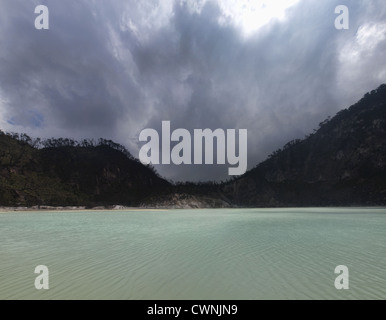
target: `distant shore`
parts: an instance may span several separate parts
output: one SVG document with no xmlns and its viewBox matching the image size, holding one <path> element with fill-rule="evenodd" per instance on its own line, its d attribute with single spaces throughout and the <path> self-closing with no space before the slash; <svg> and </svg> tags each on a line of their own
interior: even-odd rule
<svg viewBox="0 0 386 320">
<path fill-rule="evenodd" d="M 43 206 L 21 207 L 10 207 L 0 206 L 0 213 L 23 212 L 48 212 L 93 211 L 167 211 L 175 209 L 183 210 L 206 209 L 276 209 L 314 209 L 337 208 L 346 209 L 344 208 L 355 209 L 386 209 L 386 206 L 362 206 L 358 205 L 348 206 L 331 206 L 299 207 L 226 207 L 204 207 L 173 205 L 146 206 L 142 205 L 137 207 L 131 207 L 120 205 L 114 205 L 112 206 L 98 206 L 94 207 L 80 206 Z"/>
<path fill-rule="evenodd" d="M 154 210 L 162 210 L 157 208 L 135 207 L 128 207 L 120 205 L 115 205 L 113 206 L 99 206 L 95 207 L 77 206 L 43 206 L 21 207 L 0 207 L 0 213 L 11 212 L 16 212 L 51 211 L 96 211 L 101 210 L 106 211 L 110 211 L 129 210 L 133 211 Z"/>
<path fill-rule="evenodd" d="M 186 194 L 176 194 L 170 194 L 164 197 L 158 197 L 152 198 L 136 207 L 130 207 L 122 205 L 94 206 L 96 207 L 88 206 L 59 206 L 37 205 L 29 207 L 25 207 L 21 206 L 17 207 L 12 207 L 0 206 L 0 212 L 48 211 L 95 211 L 99 210 L 108 211 L 131 210 L 132 211 L 155 210 L 186 209 L 214 209 L 235 208 L 239 208 L 226 201 L 206 196 L 197 196 Z"/>
</svg>

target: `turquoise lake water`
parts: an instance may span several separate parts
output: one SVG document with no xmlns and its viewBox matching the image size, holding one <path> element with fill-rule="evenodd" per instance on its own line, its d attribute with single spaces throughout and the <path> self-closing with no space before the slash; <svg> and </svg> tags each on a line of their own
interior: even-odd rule
<svg viewBox="0 0 386 320">
<path fill-rule="evenodd" d="M 231 299 L 386 299 L 386 209 L 366 208 L 345 209 L 329 208 L 325 209 L 232 209 L 198 210 L 141 211 L 55 212 L 0 213 L 0 299 Z M 49 270 L 49 290 L 36 290 L 34 283 L 37 276 L 34 272 L 37 265 L 46 265 Z M 346 265 L 349 270 L 349 290 L 336 290 L 334 283 L 337 276 L 334 272 L 337 265 Z"/>
</svg>

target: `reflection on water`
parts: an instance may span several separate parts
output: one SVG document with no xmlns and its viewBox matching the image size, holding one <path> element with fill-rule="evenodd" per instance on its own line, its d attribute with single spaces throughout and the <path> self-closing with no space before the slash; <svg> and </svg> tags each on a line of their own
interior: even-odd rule
<svg viewBox="0 0 386 320">
<path fill-rule="evenodd" d="M 151 211 L 91 212 L 45 212 L 0 214 L 0 299 L 348 299 L 386 299 L 386 209 L 330 209 L 266 209 L 176 210 L 164 212 Z M 350 271 L 350 290 L 338 291 L 334 285 L 335 277 L 334 270 L 337 265 L 346 265 Z M 36 275 L 34 271 L 37 265 L 46 265 L 50 272 L 50 289 L 46 291 L 37 291 L 34 286 Z"/>
</svg>

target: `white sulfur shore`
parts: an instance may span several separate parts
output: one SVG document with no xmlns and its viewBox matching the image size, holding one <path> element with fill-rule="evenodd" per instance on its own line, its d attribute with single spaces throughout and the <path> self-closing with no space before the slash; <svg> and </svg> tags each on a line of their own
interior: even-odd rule
<svg viewBox="0 0 386 320">
<path fill-rule="evenodd" d="M 101 206 L 89 208 L 88 208 L 84 206 L 57 206 L 59 207 L 52 206 L 48 206 L 40 205 L 42 206 L 24 207 L 0 207 L 0 212 L 13 212 L 36 211 L 72 211 L 95 210 L 129 210 L 133 209 L 134 210 L 139 208 L 128 207 L 122 206 L 123 205 L 105 206 L 107 207 Z"/>
</svg>

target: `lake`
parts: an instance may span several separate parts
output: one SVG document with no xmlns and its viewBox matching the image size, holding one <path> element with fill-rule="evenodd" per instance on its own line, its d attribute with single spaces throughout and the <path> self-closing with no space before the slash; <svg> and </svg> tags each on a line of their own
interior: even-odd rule
<svg viewBox="0 0 386 320">
<path fill-rule="evenodd" d="M 317 209 L 232 209 L 145 211 L 24 212 L 0 214 L 0 299 L 207 299 L 386 299 L 386 208 L 321 208 Z M 49 270 L 49 290 L 36 290 L 34 283 L 37 276 L 34 272 L 37 265 L 46 265 Z M 334 283 L 337 276 L 334 271 L 340 264 L 349 268 L 349 290 L 336 290 Z"/>
</svg>

